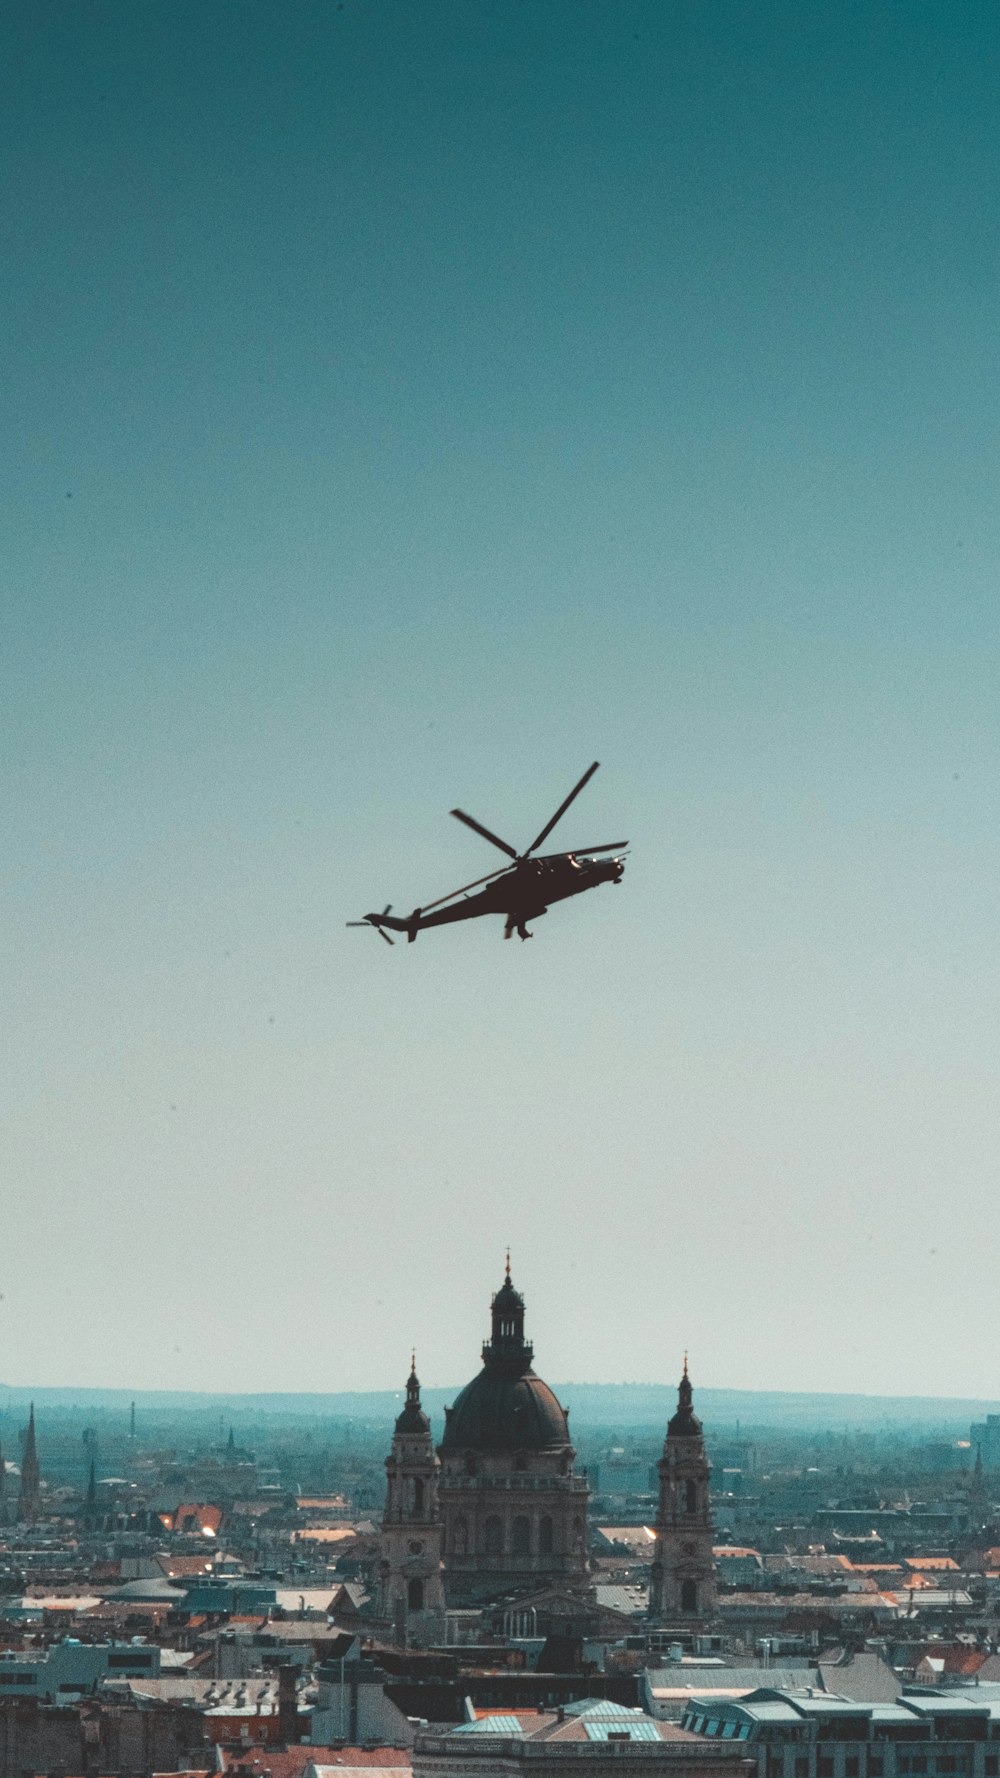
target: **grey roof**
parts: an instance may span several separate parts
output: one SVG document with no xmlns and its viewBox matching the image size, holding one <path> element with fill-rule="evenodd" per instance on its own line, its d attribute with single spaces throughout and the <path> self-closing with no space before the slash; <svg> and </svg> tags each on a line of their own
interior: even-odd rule
<svg viewBox="0 0 1000 1778">
<path fill-rule="evenodd" d="M 616 1611 L 623 1615 L 634 1616 L 641 1615 L 647 1610 L 648 1594 L 645 1588 L 625 1585 L 604 1585 L 598 1584 L 594 1590 L 596 1602 L 602 1608 Z"/>
<path fill-rule="evenodd" d="M 908 1709 L 921 1715 L 938 1715 L 944 1713 L 969 1716 L 987 1716 L 990 1712 L 989 1700 L 981 1700 L 968 1693 L 956 1695 L 950 1691 L 942 1696 L 935 1689 L 934 1693 L 929 1690 L 920 1695 L 905 1693 L 902 1701 Z"/>
<path fill-rule="evenodd" d="M 682 1695 L 732 1694 L 753 1692 L 765 1686 L 773 1690 L 789 1691 L 802 1683 L 802 1672 L 779 1668 L 713 1666 L 702 1668 L 675 1663 L 669 1666 L 648 1670 L 647 1681 L 651 1693 Z"/>
<path fill-rule="evenodd" d="M 890 1702 L 898 1696 L 901 1689 L 900 1681 L 890 1665 L 873 1651 L 867 1650 L 834 1662 L 820 1662 L 817 1671 L 821 1684 L 829 1690 L 844 1693 L 861 1702 Z"/>
<path fill-rule="evenodd" d="M 182 1605 L 186 1596 L 186 1589 L 175 1585 L 165 1578 L 135 1579 L 103 1594 L 105 1598 L 112 1601 L 117 1600 L 168 1604 L 178 1606 Z"/>
</svg>

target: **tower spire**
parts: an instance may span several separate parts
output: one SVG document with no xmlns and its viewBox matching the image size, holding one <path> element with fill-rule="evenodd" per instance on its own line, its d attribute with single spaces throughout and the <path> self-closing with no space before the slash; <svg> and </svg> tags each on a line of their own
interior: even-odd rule
<svg viewBox="0 0 1000 1778">
<path fill-rule="evenodd" d="M 686 1350 L 676 1412 L 668 1423 L 662 1458 L 658 1466 L 660 1483 L 649 1599 L 649 1617 L 658 1624 L 704 1622 L 714 1615 L 716 1594 L 713 1553 L 714 1530 L 710 1500 L 710 1467 L 705 1450 L 702 1425 L 693 1408 L 693 1395 Z"/>
<path fill-rule="evenodd" d="M 442 1529 L 437 1490 L 440 1465 L 434 1451 L 430 1422 L 421 1405 L 414 1349 L 405 1392 L 405 1406 L 396 1421 L 391 1451 L 386 1460 L 387 1492 L 381 1531 L 377 1614 L 383 1621 L 383 1634 L 390 1634 L 399 1645 L 430 1643 L 444 1636 L 444 1600 L 442 1576 Z"/>
<path fill-rule="evenodd" d="M 18 1518 L 31 1524 L 38 1517 L 40 1502 L 40 1473 L 37 1452 L 34 1407 L 32 1401 L 29 1412 L 29 1420 L 25 1441 L 21 1467 L 21 1479 L 18 1503 Z"/>
</svg>

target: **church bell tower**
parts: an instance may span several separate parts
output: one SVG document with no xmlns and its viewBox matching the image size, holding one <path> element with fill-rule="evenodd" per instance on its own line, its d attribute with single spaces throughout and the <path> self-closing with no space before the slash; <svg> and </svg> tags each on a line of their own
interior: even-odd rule
<svg viewBox="0 0 1000 1778">
<path fill-rule="evenodd" d="M 406 1404 L 396 1421 L 391 1452 L 386 1460 L 387 1492 L 379 1548 L 378 1616 L 391 1626 L 391 1633 L 398 1646 L 423 1646 L 445 1640 L 445 1606 L 442 1576 L 442 1530 L 438 1498 L 438 1474 L 440 1467 L 433 1444 L 429 1419 L 422 1408 L 414 1357 L 406 1387 Z"/>
<path fill-rule="evenodd" d="M 705 1451 L 702 1425 L 692 1408 L 692 1391 L 686 1358 L 679 1388 L 678 1409 L 668 1424 L 663 1453 L 658 1468 L 660 1478 L 658 1507 L 655 1525 L 655 1548 L 649 1598 L 649 1617 L 654 1623 L 675 1626 L 702 1624 L 713 1616 L 717 1600 L 713 1552 L 714 1531 L 709 1498 L 710 1467 Z"/>
</svg>

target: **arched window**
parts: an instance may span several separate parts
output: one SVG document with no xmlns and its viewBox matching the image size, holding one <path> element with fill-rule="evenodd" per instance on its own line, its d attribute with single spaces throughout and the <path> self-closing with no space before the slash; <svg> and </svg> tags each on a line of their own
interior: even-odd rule
<svg viewBox="0 0 1000 1778">
<path fill-rule="evenodd" d="M 573 1548 L 574 1552 L 578 1552 L 582 1549 L 584 1533 L 583 1520 L 579 1517 L 574 1517 L 572 1525 Z"/>
<path fill-rule="evenodd" d="M 422 1579 L 411 1579 L 408 1584 L 407 1600 L 408 1610 L 412 1612 L 418 1612 L 423 1610 L 424 1602 L 424 1584 Z"/>
<path fill-rule="evenodd" d="M 512 1529 L 512 1551 L 514 1555 L 530 1555 L 530 1522 L 527 1516 L 520 1515 L 514 1518 Z"/>
<path fill-rule="evenodd" d="M 692 1479 L 687 1479 L 684 1485 L 684 1512 L 691 1515 L 697 1511 L 697 1483 Z"/>
<path fill-rule="evenodd" d="M 413 1478 L 413 1510 L 416 1515 L 422 1515 L 424 1508 L 424 1481 L 420 1478 Z"/>
<path fill-rule="evenodd" d="M 539 1525 L 539 1553 L 543 1555 L 552 1555 L 554 1548 L 554 1528 L 551 1516 L 546 1515 L 541 1518 Z"/>
<path fill-rule="evenodd" d="M 692 1579 L 687 1579 L 682 1582 L 681 1589 L 681 1610 L 685 1613 L 697 1613 L 698 1603 L 697 1598 L 698 1592 L 697 1583 Z"/>
<path fill-rule="evenodd" d="M 502 1523 L 499 1517 L 492 1515 L 485 1520 L 483 1533 L 485 1554 L 498 1555 L 502 1553 L 503 1537 L 503 1530 Z"/>
<path fill-rule="evenodd" d="M 467 1521 L 464 1516 L 458 1516 L 454 1521 L 452 1529 L 452 1545 L 454 1553 L 459 1556 L 465 1556 L 468 1552 L 468 1543 L 469 1537 Z"/>
</svg>

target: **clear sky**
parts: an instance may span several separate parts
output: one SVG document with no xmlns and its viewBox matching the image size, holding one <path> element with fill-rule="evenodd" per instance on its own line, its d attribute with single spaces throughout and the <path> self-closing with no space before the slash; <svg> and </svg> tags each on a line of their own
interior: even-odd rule
<svg viewBox="0 0 1000 1778">
<path fill-rule="evenodd" d="M 688 1344 L 696 1383 L 996 1395 L 1000 812 L 998 405 L 1000 18 L 993 0 L 760 0 L 9 0 L 4 29 L 2 752 L 4 774 L 0 1381 L 311 1391 L 397 1384 L 414 1343 L 428 1384 L 471 1376 L 509 1240 L 541 1372 L 553 1380 L 672 1379 Z M 403 912 L 492 867 L 498 856 L 446 814 L 456 802 L 524 845 L 594 757 L 603 767 L 558 832 L 563 844 L 632 840 L 625 881 L 549 913 L 531 944 L 503 943 L 497 921 L 454 927 L 393 950 L 343 922 L 390 901 Z"/>
</svg>

